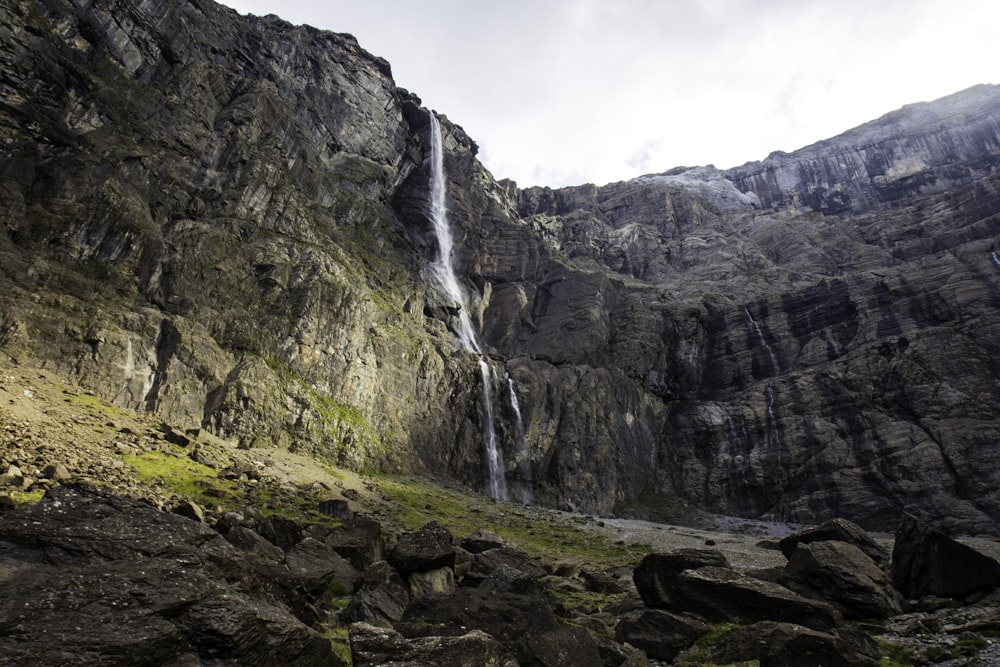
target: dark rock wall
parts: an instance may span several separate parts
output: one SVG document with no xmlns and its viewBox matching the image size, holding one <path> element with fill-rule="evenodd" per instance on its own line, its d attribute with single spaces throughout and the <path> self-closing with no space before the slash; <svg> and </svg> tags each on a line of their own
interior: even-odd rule
<svg viewBox="0 0 1000 667">
<path fill-rule="evenodd" d="M 870 527 L 891 528 L 903 508 L 933 523 L 973 532 L 998 530 L 1000 503 L 995 444 L 1000 436 L 1000 264 L 993 254 L 999 237 L 1000 91 L 982 85 L 931 104 L 912 105 L 831 140 L 727 171 L 682 168 L 621 183 L 550 190 L 495 181 L 476 159 L 477 146 L 460 127 L 442 118 L 455 261 L 495 374 L 497 428 L 512 485 L 531 486 L 537 502 L 589 512 L 609 513 L 636 497 L 681 497 L 709 510 L 806 522 L 844 515 Z M 0 347 L 7 356 L 52 366 L 113 402 L 244 441 L 273 440 L 358 468 L 422 467 L 483 488 L 481 386 L 477 361 L 457 349 L 452 332 L 456 310 L 432 285 L 426 268 L 438 250 L 427 218 L 427 112 L 415 96 L 395 86 L 388 63 L 362 51 L 352 37 L 238 14 L 206 1 L 68 3 L 13 1 L 0 9 L 3 85 L 0 89 Z M 522 413 L 521 444 L 506 377 L 514 381 Z"/>
</svg>

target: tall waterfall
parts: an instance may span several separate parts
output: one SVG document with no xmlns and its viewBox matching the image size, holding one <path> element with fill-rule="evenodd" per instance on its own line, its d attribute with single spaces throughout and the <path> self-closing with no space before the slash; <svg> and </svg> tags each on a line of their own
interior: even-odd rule
<svg viewBox="0 0 1000 667">
<path fill-rule="evenodd" d="M 483 427 L 484 454 L 487 462 L 488 490 L 491 497 L 502 500 L 508 499 L 503 458 L 498 445 L 494 423 L 494 383 L 495 375 L 483 352 L 470 317 L 468 301 L 456 275 L 452 259 L 453 241 L 447 214 L 443 145 L 440 124 L 434 113 L 429 111 L 431 134 L 430 159 L 431 163 L 430 214 L 439 248 L 438 256 L 432 265 L 433 275 L 450 300 L 458 306 L 458 341 L 463 349 L 478 356 L 482 379 Z"/>
</svg>

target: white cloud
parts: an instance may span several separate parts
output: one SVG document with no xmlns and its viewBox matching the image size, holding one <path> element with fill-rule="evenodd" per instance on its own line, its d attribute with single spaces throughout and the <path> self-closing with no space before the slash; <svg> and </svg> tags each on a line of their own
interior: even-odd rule
<svg viewBox="0 0 1000 667">
<path fill-rule="evenodd" d="M 836 134 L 906 104 L 940 97 L 978 83 L 995 83 L 995 36 L 990 34 L 1000 18 L 1000 6 L 992 0 L 956 0 L 950 3 L 927 0 L 842 0 L 837 3 L 815 0 L 701 0 L 697 2 L 668 2 L 661 0 L 509 0 L 503 3 L 475 3 L 457 0 L 327 0 L 232 0 L 226 3 L 242 12 L 275 13 L 290 21 L 356 35 L 364 48 L 389 60 L 398 84 L 420 95 L 424 102 L 463 126 L 481 146 L 481 159 L 498 178 L 510 177 L 522 184 L 559 185 L 620 180 L 681 165 L 713 164 L 723 168 L 766 157 L 773 150 L 789 151 Z"/>
</svg>

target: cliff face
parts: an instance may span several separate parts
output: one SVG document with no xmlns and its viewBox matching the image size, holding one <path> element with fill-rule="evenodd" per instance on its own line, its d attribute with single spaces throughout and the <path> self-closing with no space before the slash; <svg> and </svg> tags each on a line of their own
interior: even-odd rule
<svg viewBox="0 0 1000 667">
<path fill-rule="evenodd" d="M 551 190 L 497 182 L 475 159 L 476 145 L 458 126 L 441 119 L 456 266 L 469 294 L 472 318 L 489 352 L 497 430 L 514 498 L 605 514 L 634 499 L 682 498 L 713 511 L 809 522 L 840 514 L 872 527 L 894 527 L 901 507 L 951 528 L 979 532 L 1000 529 L 996 443 L 1000 437 L 1000 261 L 993 253 L 999 230 L 1000 89 L 982 86 L 931 104 L 913 105 L 829 141 L 724 172 L 709 167 L 675 170 L 622 183 Z M 148 411 L 246 443 L 269 439 L 356 468 L 424 468 L 484 489 L 482 384 L 477 361 L 454 342 L 455 306 L 432 285 L 427 267 L 438 249 L 428 220 L 428 115 L 416 97 L 394 85 L 388 63 L 362 51 L 352 38 L 264 18 L 243 17 L 204 0 L 129 2 L 11 2 L 0 9 L 3 85 L 0 89 L 0 350 L 10 357 L 43 363 L 122 406 Z"/>
</svg>

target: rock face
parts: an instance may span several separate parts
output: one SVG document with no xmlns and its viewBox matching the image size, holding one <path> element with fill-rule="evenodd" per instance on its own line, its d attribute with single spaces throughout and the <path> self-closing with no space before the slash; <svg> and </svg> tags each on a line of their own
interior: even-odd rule
<svg viewBox="0 0 1000 667">
<path fill-rule="evenodd" d="M 682 498 L 712 512 L 813 523 L 840 515 L 869 528 L 893 529 L 902 507 L 951 531 L 994 532 L 1000 528 L 1000 485 L 995 446 L 1000 420 L 1000 257 L 995 253 L 1000 233 L 1000 88 L 980 86 L 933 103 L 912 105 L 833 139 L 731 170 L 684 168 L 601 187 L 527 188 L 495 180 L 475 158 L 477 147 L 459 126 L 441 118 L 455 261 L 488 357 L 497 436 L 513 498 L 607 514 L 643 497 Z M 210 2 L 15 0 L 0 8 L 5 83 L 0 93 L 0 353 L 56 370 L 120 406 L 157 412 L 169 421 L 243 442 L 272 441 L 358 469 L 421 468 L 484 489 L 482 382 L 477 360 L 455 344 L 455 305 L 431 285 L 428 266 L 438 251 L 427 215 L 429 116 L 417 97 L 395 86 L 388 63 L 363 51 L 352 37 L 238 14 Z"/>
<path fill-rule="evenodd" d="M 86 489 L 62 488 L 50 490 L 48 498 L 34 507 L 5 515 L 0 521 L 0 571 L 5 593 L 0 602 L 0 623 L 5 628 L 2 661 L 6 664 L 124 665 L 203 664 L 201 660 L 226 664 L 260 664 L 341 665 L 326 639 L 293 615 L 281 600 L 268 593 L 268 583 L 222 536 L 207 526 L 177 515 L 160 512 L 147 504 Z"/>
</svg>

